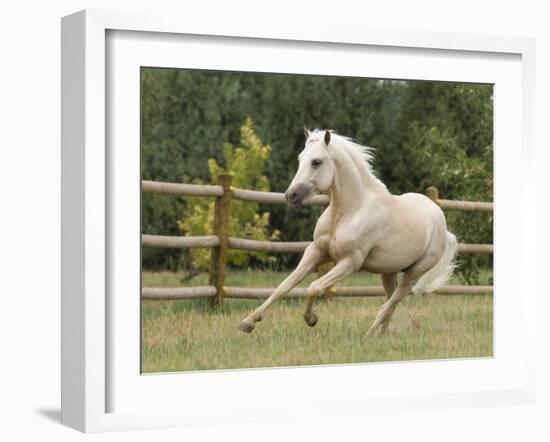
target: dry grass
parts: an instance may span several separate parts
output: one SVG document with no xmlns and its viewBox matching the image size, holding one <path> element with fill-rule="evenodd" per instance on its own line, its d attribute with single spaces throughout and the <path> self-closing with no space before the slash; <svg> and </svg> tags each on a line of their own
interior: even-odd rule
<svg viewBox="0 0 550 442">
<path fill-rule="evenodd" d="M 421 298 L 410 297 L 397 308 L 386 335 L 367 339 L 365 334 L 383 300 L 379 298 L 348 299 L 338 298 L 320 302 L 317 309 L 319 323 L 313 328 L 309 328 L 302 319 L 305 300 L 283 300 L 275 305 L 266 319 L 249 336 L 237 331 L 237 325 L 257 305 L 258 301 L 227 300 L 223 313 L 210 311 L 206 300 L 188 301 L 144 301 L 142 305 L 142 372 L 155 372 L 306 365 L 492 356 L 493 348 L 493 296 L 429 296 Z M 274 286 L 284 275 L 257 271 L 253 272 L 230 272 L 226 285 L 243 286 Z M 145 272 L 143 286 L 176 286 L 182 274 Z M 358 275 L 347 280 L 348 285 L 379 284 L 373 275 Z M 193 285 L 205 284 L 199 278 Z"/>
</svg>

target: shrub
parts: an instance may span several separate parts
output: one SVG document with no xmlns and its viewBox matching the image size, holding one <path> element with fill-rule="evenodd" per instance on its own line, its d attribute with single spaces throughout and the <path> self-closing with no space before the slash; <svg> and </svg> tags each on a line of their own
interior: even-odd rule
<svg viewBox="0 0 550 442">
<path fill-rule="evenodd" d="M 246 118 L 240 129 L 240 139 L 239 146 L 235 146 L 229 143 L 225 143 L 223 149 L 224 164 L 220 165 L 213 157 L 208 160 L 208 167 L 212 183 L 220 173 L 229 173 L 232 177 L 232 185 L 235 187 L 265 191 L 269 191 L 269 182 L 263 171 L 271 150 L 270 145 L 264 145 L 254 131 L 252 119 Z M 233 200 L 231 204 L 231 213 L 229 229 L 229 236 L 258 240 L 275 240 L 279 238 L 279 231 L 269 229 L 269 212 L 259 213 L 259 205 L 255 203 Z M 214 217 L 214 201 L 210 199 L 192 199 L 187 205 L 183 219 L 178 224 L 183 233 L 187 235 L 198 236 L 211 234 Z M 273 259 L 265 253 L 229 250 L 227 256 L 227 264 L 237 267 L 245 266 L 252 260 L 266 262 Z M 194 267 L 202 269 L 207 268 L 210 260 L 210 251 L 203 249 L 193 249 L 190 251 Z M 201 184 L 203 180 L 195 179 L 192 183 Z"/>
</svg>

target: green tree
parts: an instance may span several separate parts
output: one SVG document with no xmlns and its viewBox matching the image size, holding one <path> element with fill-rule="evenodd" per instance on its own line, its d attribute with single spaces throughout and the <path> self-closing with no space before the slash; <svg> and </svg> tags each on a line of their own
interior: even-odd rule
<svg viewBox="0 0 550 442">
<path fill-rule="evenodd" d="M 214 158 L 208 159 L 208 167 L 212 182 L 219 173 L 231 173 L 233 186 L 246 189 L 269 190 L 269 182 L 267 178 L 262 172 L 271 152 L 271 147 L 263 143 L 254 131 L 252 119 L 247 118 L 240 129 L 240 142 L 238 147 L 226 142 L 223 150 L 224 164 L 220 165 Z M 275 240 L 279 238 L 279 231 L 269 229 L 269 212 L 258 213 L 258 204 L 233 200 L 231 207 L 231 213 L 229 229 L 229 235 L 235 237 L 258 240 Z M 188 205 L 183 218 L 178 224 L 184 234 L 198 236 L 211 234 L 214 218 L 214 202 L 206 199 L 196 199 Z M 234 250 L 228 250 L 227 263 L 234 266 L 243 266 L 253 260 L 265 262 L 271 258 L 266 254 L 261 252 L 249 252 Z M 194 266 L 202 269 L 207 268 L 210 260 L 210 251 L 202 249 L 192 249 L 191 254 Z M 202 180 L 195 180 L 199 184 Z"/>
<path fill-rule="evenodd" d="M 441 197 L 447 199 L 482 201 L 493 201 L 493 144 L 492 87 L 487 85 L 423 83 L 411 83 L 408 90 L 408 108 L 404 112 L 404 116 L 414 114 L 416 118 L 406 121 L 404 152 L 407 162 L 399 166 L 409 171 L 409 178 L 411 182 L 406 185 L 421 192 L 428 186 L 434 186 L 439 189 Z M 447 211 L 446 216 L 449 228 L 461 242 L 474 243 L 493 243 L 493 213 Z M 479 269 L 493 264 L 491 255 L 470 254 L 461 256 L 457 272 L 462 275 L 467 282 L 478 282 Z"/>
</svg>

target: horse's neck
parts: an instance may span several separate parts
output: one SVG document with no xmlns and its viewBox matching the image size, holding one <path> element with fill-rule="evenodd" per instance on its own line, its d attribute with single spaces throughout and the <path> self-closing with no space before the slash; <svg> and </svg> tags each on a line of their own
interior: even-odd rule
<svg viewBox="0 0 550 442">
<path fill-rule="evenodd" d="M 337 162 L 338 166 L 336 169 L 333 184 L 331 188 L 331 204 L 340 212 L 354 211 L 367 202 L 372 199 L 379 198 L 386 198 L 391 195 L 386 188 L 370 171 L 366 164 L 362 164 L 362 159 L 357 159 L 346 153 L 339 158 Z"/>
</svg>

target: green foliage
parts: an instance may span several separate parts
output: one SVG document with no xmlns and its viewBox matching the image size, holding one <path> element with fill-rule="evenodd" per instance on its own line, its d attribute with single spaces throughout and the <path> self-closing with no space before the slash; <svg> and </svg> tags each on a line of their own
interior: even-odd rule
<svg viewBox="0 0 550 442">
<path fill-rule="evenodd" d="M 423 83 L 411 86 L 409 92 L 412 96 L 410 102 L 417 106 L 424 102 L 430 103 L 431 107 L 415 109 L 417 118 L 409 123 L 404 151 L 410 156 L 409 167 L 414 171 L 412 175 L 420 190 L 430 186 L 438 187 L 441 198 L 448 199 L 479 201 L 493 201 L 492 90 L 490 86 L 470 85 L 436 85 Z M 456 234 L 460 242 L 475 243 L 493 243 L 493 217 L 492 213 L 446 211 L 446 216 L 450 231 Z M 460 265 L 457 270 L 467 282 L 478 282 L 479 268 L 486 267 L 493 262 L 489 255 L 472 254 L 460 256 Z M 420 94 L 422 99 L 414 98 L 415 94 Z"/>
<path fill-rule="evenodd" d="M 269 180 L 262 173 L 271 151 L 271 146 L 263 144 L 259 137 L 254 132 L 252 119 L 247 118 L 241 127 L 239 148 L 229 143 L 225 143 L 223 149 L 224 167 L 212 158 L 208 160 L 208 167 L 212 181 L 221 173 L 230 173 L 232 177 L 232 185 L 239 188 L 269 191 Z M 258 204 L 233 200 L 231 206 L 231 213 L 229 229 L 229 236 L 258 240 L 275 240 L 279 238 L 279 231 L 273 230 L 270 234 L 269 221 L 270 216 L 269 212 L 258 213 Z M 178 223 L 184 234 L 198 236 L 211 234 L 214 218 L 214 202 L 210 199 L 194 199 L 188 206 L 183 219 Z M 267 254 L 259 252 L 253 253 L 235 250 L 229 250 L 227 256 L 227 264 L 235 266 L 242 266 L 254 260 L 261 262 L 266 262 L 270 259 Z M 192 249 L 191 254 L 194 266 L 198 268 L 207 268 L 210 258 L 210 251 L 203 249 Z M 195 183 L 201 183 L 201 180 L 194 180 Z"/>
</svg>

